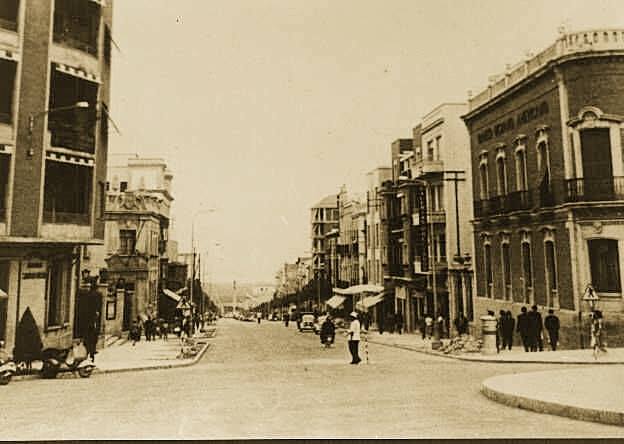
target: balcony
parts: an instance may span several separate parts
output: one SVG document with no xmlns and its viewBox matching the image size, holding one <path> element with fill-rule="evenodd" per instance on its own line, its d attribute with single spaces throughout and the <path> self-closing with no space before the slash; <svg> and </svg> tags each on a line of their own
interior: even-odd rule
<svg viewBox="0 0 624 444">
<path fill-rule="evenodd" d="M 565 198 L 566 202 L 586 202 L 605 201 L 624 200 L 624 177 L 619 176 L 610 178 L 582 178 L 570 179 L 566 181 L 566 193 Z"/>
<path fill-rule="evenodd" d="M 427 156 L 422 156 L 416 159 L 414 170 L 414 177 L 418 177 L 423 176 L 429 174 L 439 173 L 443 173 L 444 169 L 444 162 L 441 160 L 437 160 Z"/>
<path fill-rule="evenodd" d="M 517 191 L 483 200 L 474 201 L 474 215 L 478 218 L 487 216 L 498 215 L 520 211 L 551 207 L 555 205 L 563 202 L 563 189 L 564 185 L 562 181 L 558 181 L 532 190 Z"/>
</svg>

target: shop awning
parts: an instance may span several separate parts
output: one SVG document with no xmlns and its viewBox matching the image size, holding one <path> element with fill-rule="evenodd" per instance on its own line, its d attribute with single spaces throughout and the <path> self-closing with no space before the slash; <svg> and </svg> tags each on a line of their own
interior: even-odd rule
<svg viewBox="0 0 624 444">
<path fill-rule="evenodd" d="M 327 303 L 326 304 L 335 309 L 342 305 L 346 298 L 342 296 L 336 295 L 335 295 L 325 302 Z"/>
<path fill-rule="evenodd" d="M 4 291 L 1 289 L 0 290 L 0 297 L 2 297 L 7 298 L 8 296 L 8 294 Z"/>
<path fill-rule="evenodd" d="M 165 288 L 166 289 L 163 289 L 164 294 L 175 301 L 178 302 L 182 299 L 181 296 L 174 292 L 170 290 Z"/>
<path fill-rule="evenodd" d="M 370 284 L 359 284 L 361 285 L 356 285 L 345 289 L 335 288 L 333 290 L 334 293 L 340 295 L 353 295 L 363 293 L 380 293 L 384 291 L 384 287 Z"/>
<path fill-rule="evenodd" d="M 356 304 L 357 308 L 360 309 L 367 310 L 382 301 L 383 301 L 384 297 L 384 293 L 381 293 L 374 296 L 370 296 L 365 298 L 361 301 Z"/>
</svg>

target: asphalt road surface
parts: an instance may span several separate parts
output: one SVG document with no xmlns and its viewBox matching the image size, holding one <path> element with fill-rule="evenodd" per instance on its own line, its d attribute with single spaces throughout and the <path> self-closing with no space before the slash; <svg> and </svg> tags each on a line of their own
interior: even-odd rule
<svg viewBox="0 0 624 444">
<path fill-rule="evenodd" d="M 222 319 L 211 347 L 200 363 L 186 368 L 101 375 L 86 379 L 39 380 L 15 382 L 0 388 L 0 439 L 106 439 L 205 438 L 336 437 L 479 437 L 483 438 L 586 437 L 624 437 L 623 428 L 534 413 L 497 404 L 479 394 L 480 382 L 493 375 L 548 369 L 548 365 L 470 363 L 376 345 L 369 345 L 370 364 L 350 365 L 345 339 L 339 336 L 335 349 L 322 349 L 316 334 L 296 332 L 293 326 L 286 328 L 281 323 L 264 321 L 261 325 Z"/>
</svg>

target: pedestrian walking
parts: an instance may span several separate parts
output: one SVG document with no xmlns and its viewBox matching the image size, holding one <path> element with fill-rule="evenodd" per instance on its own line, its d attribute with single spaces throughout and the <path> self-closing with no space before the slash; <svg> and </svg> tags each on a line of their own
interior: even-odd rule
<svg viewBox="0 0 624 444">
<path fill-rule="evenodd" d="M 559 318 L 555 315 L 553 309 L 549 309 L 546 317 L 544 321 L 544 326 L 548 333 L 550 346 L 552 351 L 556 351 L 559 337 L 559 333 L 560 323 Z"/>
<path fill-rule="evenodd" d="M 384 318 L 382 314 L 381 313 L 378 317 L 377 325 L 378 327 L 379 334 L 382 335 L 384 331 Z"/>
<path fill-rule="evenodd" d="M 100 314 L 97 310 L 89 321 L 86 327 L 84 338 L 84 344 L 87 351 L 88 356 L 93 363 L 95 359 L 99 330 L 99 322 Z"/>
<path fill-rule="evenodd" d="M 604 341 L 603 332 L 604 328 L 602 311 L 598 310 L 594 310 L 590 315 L 592 317 L 591 328 L 591 345 L 593 349 L 593 355 L 595 359 L 598 359 L 599 352 L 601 351 L 606 354 L 607 350 Z"/>
<path fill-rule="evenodd" d="M 352 359 L 350 364 L 358 365 L 361 360 L 359 356 L 360 327 L 360 323 L 358 319 L 358 314 L 355 312 L 350 313 L 351 321 L 348 332 L 348 346 Z"/>
<path fill-rule="evenodd" d="M 515 321 L 511 312 L 512 311 L 506 311 L 501 315 L 502 329 L 502 347 L 504 350 L 506 346 L 508 350 L 512 350 Z"/>
<path fill-rule="evenodd" d="M 543 331 L 543 324 L 541 314 L 540 314 L 536 305 L 533 305 L 530 312 L 528 314 L 529 322 L 530 348 L 531 352 L 543 351 L 543 341 L 542 337 Z"/>
<path fill-rule="evenodd" d="M 283 317 L 284 321 L 285 327 L 288 327 L 289 325 L 290 317 L 288 313 L 286 312 Z"/>
<path fill-rule="evenodd" d="M 162 324 L 161 322 L 161 337 L 164 342 L 167 342 L 168 340 L 168 334 L 169 326 L 167 321 L 166 320 L 163 320 Z"/>
<path fill-rule="evenodd" d="M 129 338 L 132 342 L 132 344 L 134 347 L 136 343 L 140 341 L 141 335 L 141 329 L 138 317 L 137 320 L 134 320 L 131 325 L 129 332 Z"/>
<path fill-rule="evenodd" d="M 402 334 L 403 327 L 403 323 L 404 321 L 402 313 L 400 311 L 396 313 L 395 317 L 395 321 L 397 332 L 400 334 Z"/>
<path fill-rule="evenodd" d="M 528 315 L 527 313 L 527 309 L 524 305 L 521 309 L 520 315 L 518 315 L 516 325 L 516 331 L 520 334 L 522 342 L 525 352 L 529 352 L 530 348 L 530 337 L 529 332 L 530 328 Z"/>
<path fill-rule="evenodd" d="M 432 315 L 428 314 L 425 317 L 425 339 L 430 339 L 432 338 L 433 330 L 433 320 Z"/>
<path fill-rule="evenodd" d="M 146 340 L 147 341 L 151 341 L 152 335 L 152 329 L 153 323 L 152 318 L 148 316 L 146 320 L 144 322 L 144 332 Z"/>
<path fill-rule="evenodd" d="M 370 317 L 368 313 L 367 312 L 363 312 L 362 315 L 362 325 L 364 330 L 368 331 L 370 326 Z"/>
<path fill-rule="evenodd" d="M 335 326 L 330 316 L 328 315 L 321 326 L 320 333 L 320 343 L 326 347 L 330 347 L 330 345 L 334 343 L 335 339 Z"/>
<path fill-rule="evenodd" d="M 261 324 L 261 320 L 262 316 L 260 312 L 258 312 L 256 313 L 257 323 L 260 324 Z"/>
</svg>

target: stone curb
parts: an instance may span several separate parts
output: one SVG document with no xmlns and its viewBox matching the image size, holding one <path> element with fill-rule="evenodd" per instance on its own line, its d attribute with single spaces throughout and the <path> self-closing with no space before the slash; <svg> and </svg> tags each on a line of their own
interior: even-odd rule
<svg viewBox="0 0 624 444">
<path fill-rule="evenodd" d="M 106 374 L 149 370 L 168 369 L 192 366 L 199 362 L 209 348 L 211 344 L 206 342 L 196 356 L 191 360 L 187 362 L 179 362 L 168 364 L 160 364 L 156 365 L 132 368 L 123 368 L 103 370 L 96 367 L 93 374 Z M 11 382 L 41 379 L 40 375 L 34 374 L 36 375 L 23 375 L 13 376 Z M 216 330 L 214 334 L 206 338 L 201 338 L 206 340 L 214 338 L 216 335 Z"/>
<path fill-rule="evenodd" d="M 368 342 L 373 344 L 397 348 L 440 357 L 464 361 L 475 362 L 498 364 L 553 364 L 576 365 L 610 365 L 608 364 L 620 365 L 624 364 L 624 360 L 618 361 L 602 361 L 598 360 L 594 361 L 588 361 L 572 360 L 566 361 L 544 360 L 520 360 L 516 359 L 510 360 L 494 360 L 476 356 L 467 356 L 448 354 L 435 351 L 418 348 L 397 344 L 390 344 L 373 340 L 368 340 Z"/>
<path fill-rule="evenodd" d="M 169 369 L 185 367 L 192 366 L 199 362 L 203 356 L 210 346 L 210 343 L 206 342 L 201 349 L 193 359 L 187 362 L 179 362 L 168 364 L 158 364 L 149 366 L 145 366 L 132 368 L 128 368 L 106 369 L 104 370 L 97 368 L 94 370 L 93 374 L 106 374 L 128 372 L 143 371 L 152 370 Z"/>
<path fill-rule="evenodd" d="M 481 384 L 481 393 L 486 397 L 493 401 L 512 407 L 533 411 L 539 413 L 556 415 L 586 421 L 602 423 L 612 425 L 624 426 L 624 413 L 620 412 L 594 409 L 590 408 L 566 405 L 554 402 L 529 398 L 496 390 L 488 386 L 488 379 Z"/>
</svg>

